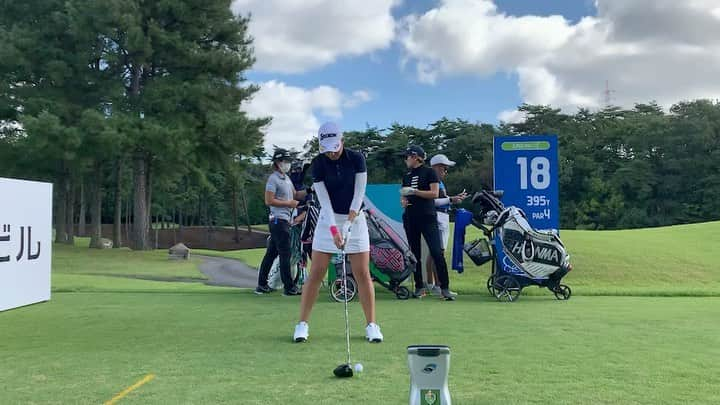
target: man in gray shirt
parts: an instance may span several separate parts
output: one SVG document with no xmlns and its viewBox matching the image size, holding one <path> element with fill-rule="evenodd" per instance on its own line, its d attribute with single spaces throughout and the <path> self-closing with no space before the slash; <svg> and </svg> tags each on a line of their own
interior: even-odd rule
<svg viewBox="0 0 720 405">
<path fill-rule="evenodd" d="M 289 296 L 300 295 L 300 292 L 294 284 L 290 270 L 290 224 L 293 210 L 298 206 L 298 200 L 305 198 L 306 191 L 296 192 L 289 175 L 292 158 L 291 154 L 285 149 L 277 148 L 272 157 L 274 171 L 268 178 L 265 191 L 265 204 L 270 208 L 269 224 L 270 238 L 266 253 L 261 264 L 258 279 L 258 285 L 254 293 L 261 295 L 274 291 L 268 285 L 268 276 L 274 260 L 279 256 L 279 268 L 284 287 L 283 295 Z"/>
</svg>

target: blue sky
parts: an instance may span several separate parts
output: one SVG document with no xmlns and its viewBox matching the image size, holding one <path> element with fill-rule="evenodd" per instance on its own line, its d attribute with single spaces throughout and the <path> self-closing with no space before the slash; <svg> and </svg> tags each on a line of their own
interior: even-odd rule
<svg viewBox="0 0 720 405">
<path fill-rule="evenodd" d="M 346 112 L 341 120 L 344 128 L 350 130 L 362 130 L 368 125 L 385 128 L 394 122 L 423 127 L 443 117 L 497 123 L 497 115 L 500 111 L 514 108 L 522 103 L 517 86 L 517 79 L 513 74 L 499 73 L 487 78 L 478 78 L 466 75 L 445 79 L 433 85 L 420 83 L 409 69 L 401 69 L 400 63 L 402 56 L 399 44 L 393 44 L 389 49 L 376 52 L 371 55 L 341 58 L 335 63 L 313 71 L 297 74 L 281 74 L 254 70 L 248 74 L 248 79 L 257 82 L 280 80 L 290 85 L 308 88 L 323 85 L 330 85 L 349 92 L 358 89 L 368 89 L 373 97 L 372 102 L 366 103 Z M 570 21 L 576 21 L 586 15 L 596 13 L 592 1 L 580 0 L 505 0 L 496 2 L 499 10 L 510 15 L 561 15 Z M 427 0 L 414 0 L 406 2 L 392 11 L 397 18 L 413 13 L 425 13 L 438 2 Z M 324 119 L 333 119 L 319 114 Z"/>
<path fill-rule="evenodd" d="M 254 37 L 258 64 L 246 77 L 263 88 L 246 109 L 251 116 L 273 116 L 274 122 L 267 130 L 267 143 L 301 145 L 324 120 L 338 121 L 345 130 L 363 130 L 367 125 L 385 128 L 394 122 L 423 127 L 443 117 L 493 123 L 522 119 L 515 109 L 522 103 L 549 104 L 571 112 L 579 107 L 602 108 L 605 80 L 615 89 L 613 104 L 626 106 L 653 100 L 667 106 L 682 99 L 717 96 L 720 86 L 707 87 L 708 72 L 720 70 L 720 59 L 691 54 L 706 66 L 695 74 L 679 43 L 714 52 L 720 45 L 713 33 L 720 33 L 720 8 L 711 1 L 699 0 L 691 5 L 673 0 L 523 0 L 306 0 L 236 0 L 232 9 L 241 14 L 252 13 L 251 33 Z M 679 22 L 675 25 L 656 26 L 650 17 Z M 706 32 L 707 43 L 701 42 L 692 30 Z M 649 69 L 657 76 L 639 74 Z M 679 75 L 690 75 L 690 79 L 678 80 Z"/>
</svg>

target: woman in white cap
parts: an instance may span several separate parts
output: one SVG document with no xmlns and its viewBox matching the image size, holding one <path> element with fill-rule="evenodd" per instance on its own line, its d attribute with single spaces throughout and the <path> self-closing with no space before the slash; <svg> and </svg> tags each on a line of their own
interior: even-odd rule
<svg viewBox="0 0 720 405">
<path fill-rule="evenodd" d="M 444 154 L 439 154 L 434 156 L 430 160 L 430 164 L 432 168 L 436 173 L 439 179 L 439 194 L 434 203 L 437 214 L 437 219 L 443 254 L 447 249 L 450 231 L 450 220 L 449 211 L 452 204 L 458 204 L 468 197 L 464 190 L 460 194 L 450 197 L 447 192 L 444 182 L 448 172 L 448 168 L 455 166 L 456 162 L 452 161 Z M 440 281 L 435 272 L 434 262 L 430 256 L 425 259 L 428 289 L 432 293 L 439 296 L 441 295 Z M 424 252 L 428 251 L 427 244 L 424 243 Z M 454 292 L 450 291 L 450 295 L 456 295 Z"/>
<path fill-rule="evenodd" d="M 309 335 L 308 321 L 314 304 L 317 299 L 320 286 L 326 274 L 331 257 L 339 252 L 343 244 L 352 264 L 352 273 L 357 283 L 360 300 L 367 322 L 366 331 L 366 339 L 370 342 L 378 343 L 383 341 L 383 336 L 375 320 L 375 295 L 369 268 L 369 236 L 365 215 L 360 211 L 367 183 L 367 171 L 365 159 L 362 153 L 344 148 L 341 130 L 335 123 L 326 123 L 319 128 L 318 135 L 320 155 L 315 158 L 312 168 L 313 186 L 321 206 L 320 214 L 313 238 L 311 271 L 302 291 L 300 317 L 293 336 L 294 342 L 305 342 Z M 343 232 L 351 225 L 349 240 L 343 241 Z"/>
</svg>

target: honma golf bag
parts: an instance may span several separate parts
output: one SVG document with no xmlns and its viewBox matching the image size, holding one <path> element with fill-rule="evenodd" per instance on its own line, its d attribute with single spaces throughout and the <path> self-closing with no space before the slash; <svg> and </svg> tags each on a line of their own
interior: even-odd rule
<svg viewBox="0 0 720 405">
<path fill-rule="evenodd" d="M 496 221 L 503 250 L 506 256 L 517 266 L 534 279 L 547 279 L 559 281 L 566 274 L 569 263 L 569 257 L 562 242 L 558 236 L 551 232 L 543 232 L 535 230 L 529 223 L 523 211 L 518 208 L 512 206 L 503 211 Z"/>
<path fill-rule="evenodd" d="M 505 207 L 500 200 L 501 192 L 483 190 L 475 194 L 473 201 L 475 208 L 472 214 L 472 223 L 483 231 L 488 239 L 481 239 L 465 244 L 464 250 L 473 261 L 479 265 L 491 259 L 493 263 L 492 273 L 487 284 L 489 292 L 499 298 L 506 297 L 510 300 L 515 300 L 524 286 L 531 285 L 546 287 L 553 291 L 558 299 L 567 300 L 572 293 L 568 286 L 560 284 L 561 279 L 571 270 L 570 257 L 558 235 L 552 231 L 541 231 L 533 228 L 522 210 L 514 206 Z"/>
</svg>

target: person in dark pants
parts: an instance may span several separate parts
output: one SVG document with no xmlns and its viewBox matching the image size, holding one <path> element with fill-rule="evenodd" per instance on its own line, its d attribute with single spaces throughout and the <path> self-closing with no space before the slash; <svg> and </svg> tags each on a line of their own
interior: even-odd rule
<svg viewBox="0 0 720 405">
<path fill-rule="evenodd" d="M 367 166 L 363 153 L 344 148 L 343 133 L 337 124 L 329 122 L 322 125 L 318 131 L 318 142 L 320 154 L 315 158 L 312 166 L 313 188 L 321 207 L 317 224 L 313 235 L 312 250 L 312 262 L 309 276 L 303 288 L 299 320 L 295 327 L 293 342 L 306 342 L 309 336 L 309 319 L 332 257 L 342 251 L 349 256 L 353 277 L 357 284 L 360 303 L 366 319 L 365 338 L 372 343 L 381 343 L 384 338 L 375 318 L 375 293 L 369 267 L 370 259 L 369 232 L 365 215 L 362 208 L 367 182 Z"/>
<path fill-rule="evenodd" d="M 443 252 L 435 205 L 435 200 L 439 194 L 439 178 L 434 170 L 424 165 L 426 157 L 424 150 L 418 146 L 410 146 L 405 152 L 405 163 L 409 170 L 403 178 L 401 193 L 401 204 L 405 209 L 403 216 L 403 223 L 410 247 L 417 260 L 416 270 L 414 274 L 415 288 L 414 297 L 419 298 L 425 295 L 425 291 L 422 273 L 421 246 L 421 235 L 427 242 L 430 254 L 435 264 L 436 274 L 440 284 L 442 298 L 451 301 L 455 299 L 449 290 L 449 279 L 447 267 Z"/>
<path fill-rule="evenodd" d="M 438 226 L 440 234 L 442 248 L 444 253 L 448 245 L 450 230 L 450 224 L 449 211 L 452 204 L 460 203 L 468 196 L 464 189 L 460 194 L 453 196 L 449 196 L 445 187 L 444 182 L 448 172 L 448 168 L 455 166 L 455 162 L 450 160 L 443 154 L 434 155 L 430 161 L 430 165 L 437 175 L 439 180 L 439 196 L 435 201 L 435 208 L 437 212 Z M 434 262 L 428 254 L 428 258 L 423 258 L 426 267 L 427 283 L 427 292 L 441 296 L 441 290 L 439 284 L 439 280 L 435 275 Z M 427 254 L 428 250 L 426 242 L 424 243 L 423 254 Z M 449 291 L 454 296 L 458 295 L 451 291 Z"/>
<path fill-rule="evenodd" d="M 266 253 L 261 264 L 258 279 L 258 285 L 254 293 L 261 295 L 274 291 L 268 285 L 268 276 L 274 260 L 279 256 L 279 267 L 284 289 L 283 295 L 290 296 L 302 294 L 294 284 L 291 274 L 290 267 L 291 252 L 290 247 L 290 228 L 293 210 L 298 206 L 300 200 L 304 199 L 306 191 L 296 192 L 289 175 L 292 158 L 291 154 L 285 149 L 277 148 L 272 157 L 274 171 L 269 177 L 266 185 L 265 202 L 270 208 L 269 224 L 270 238 Z"/>
</svg>

